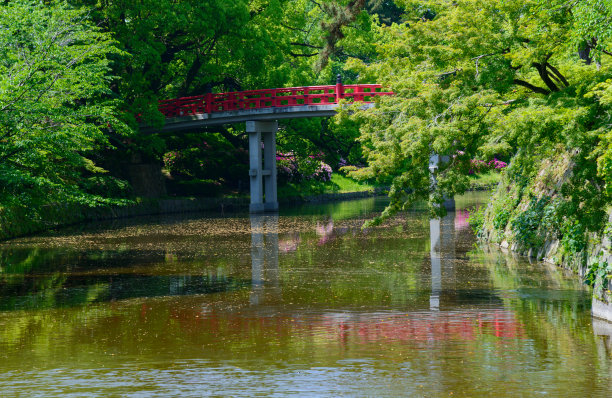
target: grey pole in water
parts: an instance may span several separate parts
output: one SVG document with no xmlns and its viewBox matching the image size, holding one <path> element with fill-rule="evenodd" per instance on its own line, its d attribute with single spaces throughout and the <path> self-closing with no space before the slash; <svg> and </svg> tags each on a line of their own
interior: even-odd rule
<svg viewBox="0 0 612 398">
<path fill-rule="evenodd" d="M 454 198 L 445 198 L 443 205 L 449 213 L 443 218 L 430 219 L 430 241 L 431 247 L 430 252 L 432 277 L 431 275 L 432 290 L 430 298 L 430 310 L 439 311 L 440 300 L 440 296 L 442 289 L 442 269 L 444 264 L 444 270 L 453 271 L 454 249 L 454 218 L 455 202 Z M 430 180 L 432 190 L 436 189 L 438 169 L 441 163 L 445 163 L 449 161 L 449 157 L 433 153 L 430 156 L 429 162 Z M 445 251 L 446 255 L 442 255 Z"/>
<path fill-rule="evenodd" d="M 433 191 L 437 185 L 437 175 L 440 163 L 447 163 L 449 160 L 449 156 L 443 156 L 434 153 L 430 155 L 429 164 L 428 168 L 430 172 L 430 183 Z M 447 211 L 455 211 L 455 202 L 454 198 L 445 197 L 443 205 Z"/>
<path fill-rule="evenodd" d="M 253 305 L 258 305 L 263 301 L 266 285 L 273 287 L 274 289 L 278 288 L 279 279 L 278 252 L 278 215 L 258 215 L 254 214 L 250 216 L 251 228 L 251 249 L 252 271 L 252 291 L 249 302 Z"/>
</svg>

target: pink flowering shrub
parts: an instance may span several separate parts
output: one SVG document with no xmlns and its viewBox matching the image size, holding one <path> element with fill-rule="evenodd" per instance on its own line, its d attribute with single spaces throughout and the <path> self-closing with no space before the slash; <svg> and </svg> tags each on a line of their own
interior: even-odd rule
<svg viewBox="0 0 612 398">
<path fill-rule="evenodd" d="M 315 180 L 325 182 L 331 180 L 332 170 L 330 166 L 321 160 L 324 154 L 312 155 L 305 157 L 300 157 L 291 152 L 287 153 L 277 153 L 277 175 L 280 182 L 298 182 L 304 180 Z"/>
<path fill-rule="evenodd" d="M 474 159 L 470 160 L 470 169 L 469 174 L 479 173 L 486 172 L 492 170 L 499 171 L 504 168 L 507 167 L 507 163 L 494 158 L 494 159 L 487 162 L 480 160 Z"/>
</svg>

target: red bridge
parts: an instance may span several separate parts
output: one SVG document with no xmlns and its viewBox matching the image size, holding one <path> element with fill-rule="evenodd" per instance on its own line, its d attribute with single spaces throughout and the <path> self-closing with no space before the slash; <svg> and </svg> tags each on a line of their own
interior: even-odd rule
<svg viewBox="0 0 612 398">
<path fill-rule="evenodd" d="M 343 85 L 339 77 L 336 85 L 282 88 L 211 94 L 160 101 L 159 109 L 167 118 L 162 128 L 142 127 L 143 132 L 151 133 L 187 131 L 193 132 L 208 126 L 233 123 L 246 122 L 246 130 L 249 136 L 251 202 L 250 211 L 256 213 L 266 211 L 274 211 L 278 210 L 276 174 L 276 142 L 275 138 L 279 119 L 333 116 L 342 99 L 350 103 L 363 103 L 362 108 L 369 108 L 374 106 L 375 97 L 393 95 L 393 93 L 383 91 L 381 85 L 373 84 Z"/>
<path fill-rule="evenodd" d="M 281 88 L 222 93 L 212 93 L 196 96 L 160 101 L 158 110 L 166 116 L 166 122 L 164 126 L 158 129 L 150 128 L 144 128 L 144 132 L 171 132 L 183 130 L 191 130 L 206 126 L 249 121 L 270 121 L 288 118 L 296 118 L 330 116 L 334 114 L 340 100 L 344 99 L 353 103 L 363 103 L 365 108 L 371 107 L 376 97 L 393 95 L 392 92 L 383 91 L 380 84 L 361 84 L 345 85 L 338 83 L 334 85 Z"/>
</svg>

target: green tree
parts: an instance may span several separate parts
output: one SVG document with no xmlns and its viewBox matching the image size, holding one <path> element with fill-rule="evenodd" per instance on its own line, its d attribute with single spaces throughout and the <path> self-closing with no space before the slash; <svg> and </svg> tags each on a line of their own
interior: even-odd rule
<svg viewBox="0 0 612 398">
<path fill-rule="evenodd" d="M 121 188 L 122 182 L 103 177 L 104 171 L 92 161 L 96 151 L 109 145 L 106 133 L 111 129 L 117 134 L 126 132 L 125 126 L 115 117 L 115 108 L 118 103 L 112 96 L 109 88 L 111 81 L 109 55 L 118 53 L 111 38 L 90 21 L 87 12 L 69 6 L 64 2 L 56 1 L 43 5 L 41 1 L 16 0 L 0 4 L 0 203 L 34 209 L 45 203 L 58 202 L 94 205 L 107 202 L 108 191 L 99 196 L 94 189 L 109 184 Z"/>
<path fill-rule="evenodd" d="M 376 80 L 392 88 L 396 96 L 382 99 L 376 109 L 355 113 L 352 117 L 362 123 L 361 140 L 370 165 L 354 175 L 392 183 L 391 196 L 393 200 L 385 216 L 420 198 L 441 204 L 443 197 L 461 193 L 468 187 L 469 159 L 490 159 L 497 156 L 513 158 L 510 171 L 531 178 L 540 159 L 560 147 L 569 151 L 577 151 L 584 160 L 598 147 L 603 130 L 609 131 L 609 107 L 604 100 L 607 87 L 605 81 L 612 76 L 608 59 L 603 59 L 599 66 L 587 64 L 578 54 L 578 28 L 585 19 L 576 20 L 577 2 L 524 0 L 511 2 L 463 0 L 450 2 L 398 0 L 405 10 L 406 24 L 378 27 L 376 62 L 349 61 L 350 66 L 365 81 Z M 447 155 L 450 160 L 439 170 L 437 187 L 433 188 L 429 180 L 428 161 L 432 153 Z M 581 177 L 591 186 L 600 186 L 602 176 L 584 172 Z M 590 33 L 598 39 L 598 48 L 607 49 L 607 37 L 599 28 Z"/>
</svg>

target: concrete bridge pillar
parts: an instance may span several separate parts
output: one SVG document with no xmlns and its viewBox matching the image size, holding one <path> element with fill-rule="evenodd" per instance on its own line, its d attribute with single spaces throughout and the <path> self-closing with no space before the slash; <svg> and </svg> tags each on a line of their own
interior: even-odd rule
<svg viewBox="0 0 612 398">
<path fill-rule="evenodd" d="M 251 213 L 260 213 L 266 211 L 278 211 L 277 188 L 276 151 L 276 143 L 275 139 L 278 126 L 277 121 L 246 121 L 246 130 L 249 136 L 250 178 L 250 195 L 251 199 L 249 208 Z M 263 151 L 262 148 L 262 138 L 263 140 Z"/>
</svg>

